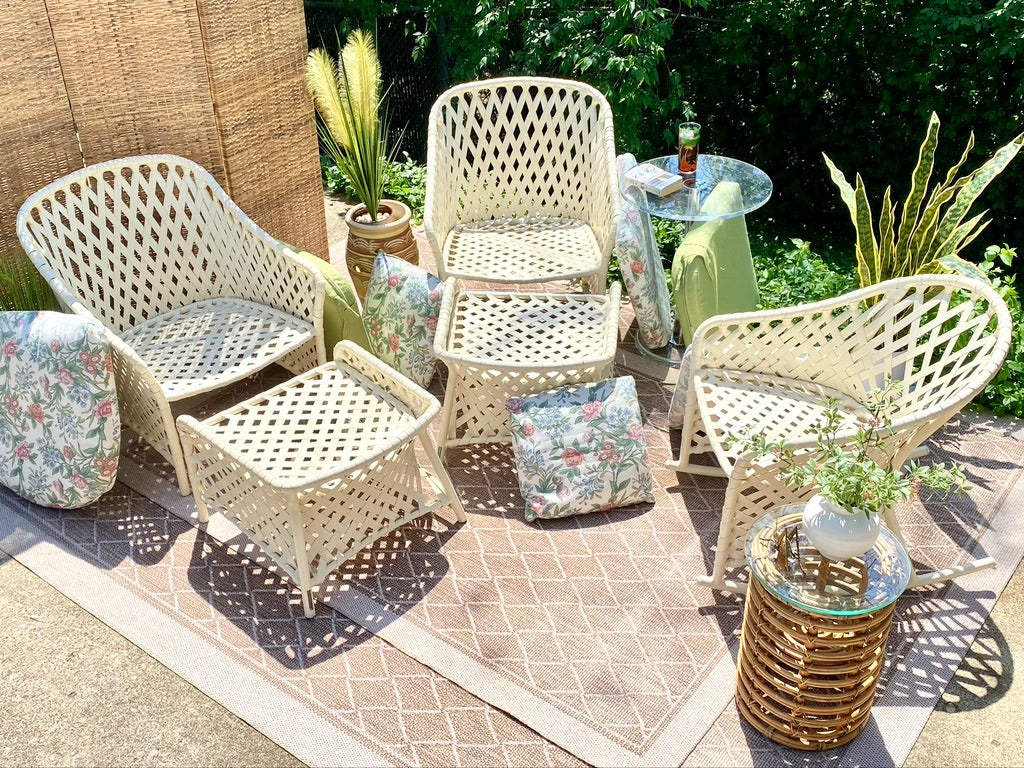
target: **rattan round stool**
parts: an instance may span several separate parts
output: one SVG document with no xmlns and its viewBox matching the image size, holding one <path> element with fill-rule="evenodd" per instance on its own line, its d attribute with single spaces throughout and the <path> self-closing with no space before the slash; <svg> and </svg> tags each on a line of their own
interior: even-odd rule
<svg viewBox="0 0 1024 768">
<path fill-rule="evenodd" d="M 836 564 L 822 557 L 802 536 L 802 505 L 784 507 L 759 520 L 747 541 L 747 557 L 752 576 L 747 593 L 739 654 L 736 698 L 738 709 L 751 726 L 771 740 L 793 749 L 822 750 L 845 745 L 857 737 L 867 724 L 881 671 L 896 598 L 906 589 L 912 570 L 908 555 L 894 535 L 884 529 L 874 547 L 866 555 Z"/>
</svg>

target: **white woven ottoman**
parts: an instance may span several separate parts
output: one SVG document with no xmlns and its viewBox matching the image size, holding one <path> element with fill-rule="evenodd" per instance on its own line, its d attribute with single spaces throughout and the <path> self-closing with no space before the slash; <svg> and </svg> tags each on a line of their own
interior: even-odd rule
<svg viewBox="0 0 1024 768">
<path fill-rule="evenodd" d="M 208 521 L 210 511 L 221 512 L 233 519 L 300 588 L 305 616 L 314 616 L 312 592 L 339 565 L 376 539 L 441 506 L 450 505 L 460 522 L 466 515 L 426 430 L 441 408 L 436 398 L 347 340 L 335 348 L 335 359 L 201 422 L 187 415 L 177 420 L 201 522 Z M 416 438 L 423 447 L 430 468 L 420 468 L 415 449 Z"/>
<path fill-rule="evenodd" d="M 448 373 L 439 441 L 441 447 L 511 440 L 506 400 L 568 384 L 591 382 L 612 376 L 618 336 L 620 285 L 614 282 L 607 295 L 528 293 L 488 291 L 456 291 L 455 278 L 448 278 L 434 342 L 435 355 L 447 365 Z"/>
</svg>

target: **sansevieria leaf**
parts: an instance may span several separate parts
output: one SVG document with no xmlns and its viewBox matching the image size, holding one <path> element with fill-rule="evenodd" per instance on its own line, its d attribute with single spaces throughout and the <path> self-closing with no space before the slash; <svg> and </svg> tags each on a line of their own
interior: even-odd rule
<svg viewBox="0 0 1024 768">
<path fill-rule="evenodd" d="M 892 271 L 897 258 L 895 243 L 894 221 L 895 217 L 895 207 L 891 200 L 891 187 L 887 187 L 883 199 L 879 222 L 880 239 L 878 251 L 878 261 L 880 273 L 887 273 Z"/>
<path fill-rule="evenodd" d="M 952 204 L 941 219 L 936 237 L 941 244 L 959 224 L 971 206 L 989 184 L 1014 158 L 1024 144 L 1024 132 L 1002 147 L 983 165 L 973 174 L 968 184 L 961 189 Z"/>
<path fill-rule="evenodd" d="M 946 256 L 935 261 L 934 263 L 940 266 L 945 272 L 958 274 L 985 282 L 988 280 L 988 276 L 976 265 L 958 256 Z"/>
<path fill-rule="evenodd" d="M 857 241 L 858 270 L 861 275 L 862 284 L 865 277 L 869 280 L 868 285 L 878 282 L 880 267 L 870 208 L 866 195 L 866 190 L 861 177 L 858 173 L 856 177 L 855 200 L 855 222 L 858 236 Z"/>
<path fill-rule="evenodd" d="M 918 162 L 912 175 L 911 189 L 904 205 L 902 222 L 899 229 L 899 243 L 909 243 L 913 232 L 918 222 L 921 205 L 929 185 L 934 165 L 934 159 L 938 141 L 939 119 L 936 113 L 932 112 L 927 129 L 925 140 L 920 147 Z"/>
</svg>

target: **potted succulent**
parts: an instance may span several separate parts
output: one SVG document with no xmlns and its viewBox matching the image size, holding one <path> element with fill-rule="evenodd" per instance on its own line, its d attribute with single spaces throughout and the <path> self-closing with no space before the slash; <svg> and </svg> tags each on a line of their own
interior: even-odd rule
<svg viewBox="0 0 1024 768">
<path fill-rule="evenodd" d="M 359 299 L 364 300 L 376 255 L 382 250 L 414 264 L 418 264 L 418 251 L 411 227 L 411 211 L 404 203 L 384 198 L 384 170 L 393 153 L 388 152 L 387 123 L 381 116 L 381 84 L 380 65 L 372 36 L 365 31 L 357 30 L 350 33 L 336 63 L 323 48 L 311 50 L 306 61 L 306 82 L 321 119 L 318 124 L 322 142 L 328 154 L 351 183 L 360 204 L 350 208 L 346 215 L 348 234 L 346 245 L 346 259 Z"/>
<path fill-rule="evenodd" d="M 945 495 L 969 490 L 963 465 L 939 463 L 925 466 L 912 461 L 903 469 L 877 459 L 886 455 L 885 438 L 892 430 L 891 409 L 902 388 L 902 382 L 889 380 L 884 387 L 871 392 L 866 412 L 854 433 L 840 435 L 843 422 L 837 400 L 828 401 L 823 419 L 811 429 L 817 440 L 817 447 L 796 451 L 784 441 L 768 441 L 763 432 L 739 438 L 738 443 L 762 457 L 771 456 L 782 465 L 781 474 L 790 486 L 817 488 L 818 493 L 807 502 L 802 516 L 805 536 L 823 556 L 833 560 L 842 560 L 866 553 L 877 539 L 882 515 L 898 503 L 912 499 L 924 486 Z"/>
</svg>

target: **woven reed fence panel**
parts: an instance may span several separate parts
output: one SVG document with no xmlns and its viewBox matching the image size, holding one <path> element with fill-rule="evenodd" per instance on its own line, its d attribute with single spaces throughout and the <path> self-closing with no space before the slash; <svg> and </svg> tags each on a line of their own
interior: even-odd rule
<svg viewBox="0 0 1024 768">
<path fill-rule="evenodd" d="M 327 258 L 327 241 L 315 127 L 302 76 L 306 41 L 302 1 L 292 0 L 175 0 L 0 0 L 0 213 L 0 258 L 16 245 L 15 218 L 20 205 L 32 193 L 64 174 L 90 164 L 137 154 L 170 153 L 186 156 L 207 168 L 245 212 L 273 236 Z"/>
<path fill-rule="evenodd" d="M 236 203 L 265 230 L 282 240 L 326 258 L 328 248 L 313 105 L 304 85 L 303 67 L 307 52 L 306 33 L 302 0 L 199 0 L 205 47 L 230 190 Z"/>
<path fill-rule="evenodd" d="M 45 182 L 83 166 L 81 154 L 61 75 L 56 49 L 51 38 L 44 0 L 0 0 L 0 159 L 0 258 L 5 258 L 19 247 L 15 231 L 16 216 L 21 203 Z"/>
<path fill-rule="evenodd" d="M 182 155 L 207 168 L 222 185 L 225 177 L 203 48 L 199 17 L 195 4 L 176 0 L 102 0 L 46 0 L 71 108 L 78 128 L 86 165 L 137 154 L 166 153 Z"/>
</svg>

